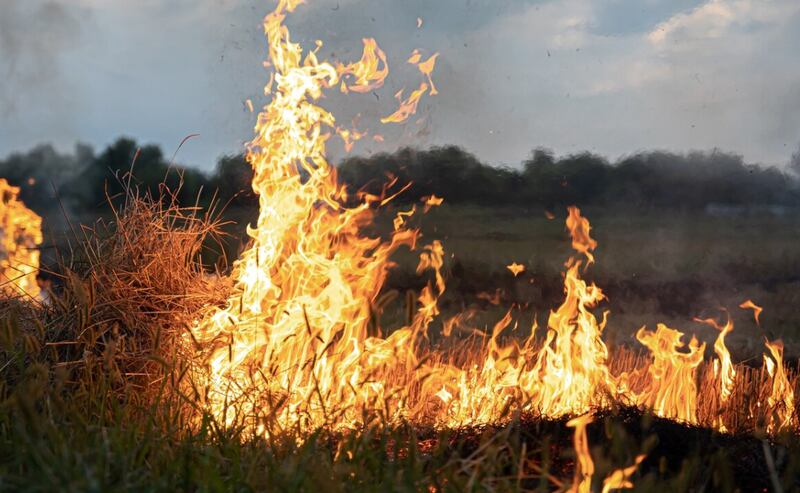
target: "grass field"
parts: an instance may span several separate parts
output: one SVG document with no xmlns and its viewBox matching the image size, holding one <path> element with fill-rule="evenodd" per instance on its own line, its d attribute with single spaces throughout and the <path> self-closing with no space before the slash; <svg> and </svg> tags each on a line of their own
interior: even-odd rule
<svg viewBox="0 0 800 493">
<path fill-rule="evenodd" d="M 378 423 L 346 433 L 299 429 L 265 439 L 237 426 L 224 426 L 198 407 L 198 400 L 175 391 L 174 381 L 184 371 L 178 354 L 165 350 L 177 320 L 189 320 L 205 301 L 198 293 L 214 294 L 213 280 L 179 262 L 197 251 L 203 233 L 197 230 L 194 243 L 174 242 L 173 223 L 155 233 L 149 227 L 153 210 L 125 221 L 124 233 L 97 230 L 83 248 L 75 245 L 70 265 L 77 273 L 63 281 L 64 301 L 42 311 L 12 301 L 2 304 L 0 407 L 0 491 L 564 491 L 571 486 L 576 465 L 572 431 L 563 421 L 511 414 L 504 425 L 454 430 L 434 430 L 407 423 Z M 785 338 L 788 355 L 799 355 L 800 250 L 796 244 L 800 227 L 798 217 L 718 217 L 677 213 L 623 213 L 586 210 L 599 244 L 596 263 L 585 274 L 606 290 L 611 315 L 606 337 L 612 343 L 636 347 L 631 335 L 640 325 L 663 321 L 712 341 L 716 330 L 691 321 L 694 317 L 721 316 L 721 308 L 727 309 L 738 325 L 729 341 L 736 362 L 760 355 L 762 335 Z M 512 303 L 520 306 L 516 316 L 530 324 L 535 315 L 541 322 L 562 297 L 561 270 L 571 250 L 560 210 L 551 221 L 540 211 L 501 210 L 445 206 L 417 219 L 425 242 L 440 238 L 448 254 L 445 269 L 448 287 L 442 302 L 443 318 L 469 307 L 477 310 L 476 325 L 492 325 Z M 636 491 L 796 491 L 800 486 L 800 450 L 795 434 L 774 437 L 726 435 L 656 419 L 635 409 L 613 409 L 600 414 L 589 428 L 590 450 L 596 466 L 593 490 L 600 491 L 605 475 L 631 464 L 638 453 L 648 456 L 633 478 Z M 398 254 L 398 265 L 385 288 L 401 294 L 424 284 L 414 272 L 415 254 Z M 766 308 L 760 328 L 738 304 L 749 297 Z M 402 294 L 383 315 L 382 326 L 389 330 L 405 311 Z M 525 264 L 528 270 L 516 278 L 504 267 L 511 262 Z M 378 230 L 386 230 L 391 213 L 378 219 Z M 239 238 L 229 238 L 229 249 L 235 252 Z M 499 291 L 499 307 L 487 300 Z"/>
<path fill-rule="evenodd" d="M 727 343 L 740 361 L 760 355 L 763 337 L 785 339 L 788 358 L 800 357 L 800 267 L 800 213 L 778 216 L 763 214 L 720 217 L 703 213 L 671 211 L 615 211 L 590 209 L 582 211 L 593 225 L 592 233 L 599 245 L 595 253 L 596 261 L 584 275 L 601 287 L 609 298 L 603 307 L 611 312 L 606 337 L 615 344 L 635 344 L 633 333 L 643 325 L 653 326 L 659 321 L 712 342 L 717 330 L 693 321 L 694 318 L 724 318 L 726 310 L 737 326 Z M 562 264 L 573 253 L 564 226 L 565 211 L 553 211 L 555 218 L 548 219 L 543 210 L 494 209 L 443 205 L 418 219 L 424 242 L 439 238 L 445 247 L 448 293 L 442 301 L 445 313 L 455 313 L 469 306 L 500 317 L 512 302 L 543 322 L 549 310 L 557 306 L 563 295 Z M 389 280 L 390 287 L 401 289 L 420 286 L 414 270 L 416 256 L 400 255 L 398 272 Z M 748 298 L 764 308 L 760 327 L 754 323 L 752 312 L 737 307 Z M 492 307 L 480 293 L 494 294 L 500 289 L 500 307 Z M 516 277 L 505 267 L 513 262 L 526 265 L 526 272 Z"/>
</svg>

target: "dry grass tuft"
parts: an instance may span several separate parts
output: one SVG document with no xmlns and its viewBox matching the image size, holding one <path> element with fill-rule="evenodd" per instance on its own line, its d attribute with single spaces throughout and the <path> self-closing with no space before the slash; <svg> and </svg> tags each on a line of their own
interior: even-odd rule
<svg viewBox="0 0 800 493">
<path fill-rule="evenodd" d="M 106 379 L 108 388 L 128 402 L 145 405 L 169 375 L 185 367 L 184 350 L 187 331 L 201 310 L 225 300 L 228 287 L 224 276 L 210 275 L 203 268 L 202 255 L 209 245 L 220 245 L 222 224 L 217 213 L 203 211 L 198 207 L 180 207 L 175 198 L 177 193 L 162 187 L 160 197 L 139 194 L 135 188 L 129 188 L 120 207 L 109 198 L 112 215 L 91 225 L 73 229 L 72 246 L 68 255 L 60 259 L 55 286 L 47 292 L 47 302 L 33 304 L 10 300 L 0 304 L 0 321 L 8 337 L 4 338 L 6 351 L 0 352 L 0 368 L 12 371 L 11 357 L 23 354 L 28 364 L 42 362 L 63 383 L 78 391 L 98 388 L 93 383 L 99 378 Z"/>
</svg>

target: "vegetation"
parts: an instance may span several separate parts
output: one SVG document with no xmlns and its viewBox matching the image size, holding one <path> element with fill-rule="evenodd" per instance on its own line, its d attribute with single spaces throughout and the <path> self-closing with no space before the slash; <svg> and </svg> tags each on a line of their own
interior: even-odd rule
<svg viewBox="0 0 800 493">
<path fill-rule="evenodd" d="M 420 429 L 410 424 L 387 426 L 379 422 L 345 434 L 314 430 L 290 430 L 278 436 L 258 437 L 237 426 L 226 426 L 202 410 L 202 394 L 186 380 L 187 366 L 193 363 L 186 345 L 186 328 L 199 307 L 225 300 L 227 286 L 203 275 L 196 261 L 206 237 L 214 238 L 220 232 L 217 219 L 177 205 L 164 189 L 158 200 L 127 193 L 112 219 L 73 237 L 75 248 L 62 256 L 60 289 L 52 291 L 50 305 L 6 298 L 0 307 L 0 490 L 7 491 L 517 491 L 550 491 L 569 487 L 576 461 L 571 431 L 564 422 L 510 414 L 508 422 L 494 427 L 447 430 Z M 649 456 L 633 478 L 637 491 L 686 491 L 699 488 L 717 491 L 753 491 L 771 487 L 796 488 L 800 462 L 800 450 L 795 436 L 778 437 L 769 442 L 758 437 L 732 437 L 656 419 L 633 410 L 618 409 L 598 417 L 589 434 L 597 489 L 610 471 L 629 465 L 640 452 Z"/>
<path fill-rule="evenodd" d="M 0 174 L 24 186 L 23 197 L 38 212 L 56 214 L 53 187 L 70 214 L 102 217 L 88 227 L 66 226 L 68 241 L 60 243 L 49 271 L 55 281 L 48 305 L 19 300 L 0 301 L 0 491 L 550 491 L 569 487 L 576 464 L 571 431 L 563 421 L 516 415 L 496 427 L 444 430 L 378 423 L 344 434 L 312 429 L 259 438 L 242 428 L 225 425 L 203 411 L 202 389 L 194 389 L 186 378 L 191 349 L 187 329 L 200 307 L 223 303 L 229 286 L 203 271 L 225 240 L 228 218 L 243 219 L 256 204 L 247 189 L 249 168 L 241 157 L 222 158 L 211 175 L 171 165 L 159 150 L 122 139 L 98 155 L 83 147 L 66 156 L 44 147 L 0 161 Z M 488 290 L 500 287 L 504 302 L 547 307 L 562 294 L 563 222 L 546 219 L 545 212 L 562 215 L 561 203 L 585 204 L 601 245 L 593 275 L 611 297 L 615 323 L 626 331 L 665 313 L 682 322 L 720 305 L 732 308 L 755 288 L 766 309 L 762 323 L 790 337 L 798 325 L 791 320 L 800 264 L 794 244 L 798 228 L 794 215 L 724 218 L 695 214 L 708 204 L 797 206 L 796 180 L 775 170 L 746 165 L 738 158 L 721 154 L 644 154 L 613 164 L 589 154 L 559 158 L 538 150 L 522 170 L 492 169 L 454 147 L 344 161 L 340 173 L 353 190 L 381 191 L 387 172 L 419 185 L 397 197 L 400 204 L 415 202 L 432 193 L 446 198 L 445 206 L 432 210 L 419 225 L 427 238 L 442 238 L 448 251 L 446 312 L 474 304 L 491 313 Z M 800 450 L 796 436 L 730 436 L 660 420 L 634 410 L 619 408 L 598 417 L 588 431 L 598 492 L 610 471 L 630 465 L 640 452 L 648 456 L 633 478 L 637 491 L 751 491 L 800 489 Z M 400 259 L 387 290 L 418 289 L 413 261 Z M 528 271 L 515 278 L 504 267 L 513 260 L 525 264 Z M 375 227 L 386 228 L 394 213 L 390 210 Z M 736 333 L 749 325 L 738 319 Z"/>
<path fill-rule="evenodd" d="M 397 178 L 394 192 L 410 182 L 415 185 L 397 196 L 395 203 L 412 203 L 434 194 L 450 204 L 467 204 L 497 207 L 539 207 L 554 209 L 574 205 L 636 210 L 650 208 L 696 210 L 716 205 L 800 207 L 800 184 L 797 173 L 747 163 L 739 156 L 719 151 L 678 154 L 657 151 L 635 154 L 611 163 L 605 158 L 589 152 L 559 157 L 544 149 L 538 149 L 518 168 L 506 168 L 487 165 L 462 149 L 451 146 L 421 150 L 406 148 L 392 154 L 346 158 L 339 166 L 340 178 L 354 192 L 382 193 L 390 178 Z M 249 186 L 252 171 L 242 155 L 221 157 L 210 174 L 178 165 L 167 159 L 156 145 L 140 146 L 131 139 L 121 138 L 97 155 L 88 146 L 78 145 L 73 154 L 60 154 L 47 145 L 37 147 L 26 153 L 15 153 L 0 162 L 0 175 L 14 185 L 23 186 L 21 199 L 38 213 L 45 214 L 54 207 L 54 193 L 79 216 L 94 215 L 106 210 L 108 196 L 118 206 L 125 185 L 134 185 L 155 195 L 163 182 L 178 193 L 178 201 L 182 206 L 208 205 L 215 195 L 221 203 L 241 207 L 255 207 L 256 200 Z"/>
</svg>

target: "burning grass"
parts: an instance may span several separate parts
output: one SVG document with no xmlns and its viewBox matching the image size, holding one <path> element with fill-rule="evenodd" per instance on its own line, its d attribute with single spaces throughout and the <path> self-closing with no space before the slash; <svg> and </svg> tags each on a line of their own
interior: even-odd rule
<svg viewBox="0 0 800 493">
<path fill-rule="evenodd" d="M 376 416 L 348 430 L 288 428 L 265 436 L 242 421 L 221 419 L 208 405 L 202 389 L 191 387 L 191 354 L 184 346 L 188 331 L 207 306 L 222 306 L 231 289 L 223 277 L 206 275 L 200 260 L 203 244 L 215 237 L 219 225 L 213 218 L 169 205 L 168 195 L 157 200 L 132 193 L 111 220 L 80 230 L 68 255 L 64 255 L 59 282 L 49 291 L 47 303 L 10 299 L 3 303 L 2 406 L 0 413 L 0 460 L 4 488 L 19 490 L 86 489 L 154 489 L 158 490 L 263 489 L 306 491 L 337 487 L 351 491 L 401 490 L 412 491 L 562 491 L 576 484 L 590 484 L 599 492 L 604 480 L 636 463 L 639 454 L 647 457 L 630 476 L 639 491 L 682 491 L 700 485 L 719 491 L 771 489 L 776 482 L 787 489 L 795 487 L 800 458 L 793 432 L 766 437 L 766 415 L 754 420 L 744 411 L 769 401 L 772 380 L 767 369 L 735 366 L 737 383 L 725 406 L 733 410 L 720 413 L 718 372 L 712 362 L 699 364 L 695 377 L 698 399 L 698 427 L 652 416 L 610 400 L 605 410 L 597 410 L 586 435 L 594 473 L 573 478 L 576 465 L 574 430 L 567 427 L 568 416 L 553 419 L 509 405 L 504 415 L 494 423 L 448 427 L 433 426 Z M 612 347 L 609 373 L 639 375 L 629 381 L 632 388 L 645 385 L 649 354 Z M 460 365 L 485 349 L 488 337 L 473 335 L 450 349 L 447 364 Z M 719 415 L 736 434 L 715 433 Z M 423 352 L 420 358 L 433 365 L 445 355 Z M 788 383 L 796 389 L 795 373 L 789 372 Z M 269 419 L 269 407 L 261 417 Z"/>
<path fill-rule="evenodd" d="M 126 405 L 149 406 L 153 391 L 164 386 L 164 380 L 189 363 L 180 343 L 183 334 L 200 309 L 220 302 L 229 288 L 223 277 L 208 274 L 203 268 L 201 256 L 204 246 L 219 239 L 220 223 L 209 213 L 178 207 L 172 193 L 164 188 L 162 197 L 139 196 L 135 189 L 129 189 L 121 208 L 111 205 L 112 217 L 90 226 L 73 227 L 69 251 L 59 252 L 59 264 L 51 274 L 56 280 L 39 300 L 4 299 L 0 305 L 0 318 L 4 325 L 3 351 L 0 355 L 5 383 L 14 382 L 35 367 L 49 374 L 45 380 L 70 392 L 92 392 L 97 379 L 124 398 Z"/>
<path fill-rule="evenodd" d="M 60 264 L 58 286 L 47 292 L 46 302 L 7 301 L 2 308 L 2 394 L 7 411 L 0 415 L 0 438 L 25 442 L 23 455 L 6 454 L 11 487 L 27 475 L 41 473 L 41 484 L 57 485 L 64 472 L 48 466 L 53 462 L 103 486 L 142 487 L 127 465 L 164 489 L 212 489 L 231 485 L 304 490 L 325 485 L 368 490 L 391 488 L 434 491 L 551 489 L 583 492 L 640 486 L 649 490 L 694 485 L 795 487 L 796 375 L 785 368 L 781 342 L 767 340 L 762 370 L 733 365 L 724 340 L 734 325 L 705 320 L 720 331 L 707 364 L 705 344 L 663 324 L 636 333 L 647 354 L 637 355 L 607 345 L 603 337 L 610 313 L 597 310 L 606 298 L 601 288 L 584 279 L 597 247 L 588 220 L 573 206 L 565 223 L 576 255 L 565 263 L 563 302 L 551 312 L 544 332 L 533 326 L 527 338 L 514 337 L 513 308 L 489 330 L 469 325 L 468 317 L 444 322 L 446 332 L 469 330 L 472 336 L 441 346 L 430 345 L 429 327 L 440 316 L 438 300 L 446 290 L 444 245 L 435 239 L 421 248 L 417 273 L 429 279 L 421 291 L 409 297 L 407 323 L 386 332 L 375 320 L 387 300 L 381 290 L 398 247 L 416 249 L 420 234 L 407 225 L 416 208 L 397 213 L 389 239 L 365 233 L 376 209 L 392 196 L 348 196 L 325 157 L 326 129 L 342 134 L 331 114 L 315 103 L 327 89 L 358 92 L 380 88 L 388 73 L 385 57 L 373 40 L 366 40 L 361 61 L 333 66 L 292 42 L 283 21 L 299 4 L 299 0 L 281 0 L 264 25 L 275 74 L 271 101 L 260 114 L 248 155 L 260 204 L 258 220 L 247 230 L 251 241 L 228 275 L 207 275 L 201 257 L 204 245 L 219 235 L 220 223 L 194 209 L 180 209 L 168 189 L 158 198 L 139 196 L 133 188 L 109 220 L 74 232 L 73 247 Z M 426 80 L 386 121 L 395 123 L 413 114 L 423 94 L 436 94 L 431 77 L 436 56 L 411 58 Z M 747 474 L 755 443 L 761 443 L 763 464 L 754 480 Z M 694 451 L 671 446 L 673 432 L 697 441 Z M 631 429 L 650 430 L 656 422 L 656 438 L 630 441 Z M 592 446 L 598 435 L 595 416 L 604 417 L 603 447 Z M 747 443 L 733 450 L 733 463 L 727 462 L 724 443 Z M 91 462 L 80 457 L 94 446 Z M 773 445 L 783 444 L 782 452 L 773 457 Z M 165 479 L 172 472 L 183 484 Z"/>
</svg>

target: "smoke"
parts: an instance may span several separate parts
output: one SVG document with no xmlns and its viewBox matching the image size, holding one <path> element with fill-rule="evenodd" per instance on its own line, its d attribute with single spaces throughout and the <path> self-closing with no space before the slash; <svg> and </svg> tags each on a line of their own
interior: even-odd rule
<svg viewBox="0 0 800 493">
<path fill-rule="evenodd" d="M 7 117 L 16 114 L 34 99 L 41 103 L 63 103 L 61 95 L 63 80 L 60 64 L 62 56 L 76 45 L 79 39 L 81 30 L 80 21 L 74 12 L 59 3 L 52 1 L 42 2 L 18 0 L 4 0 L 0 19 L 0 73 L 4 82 L 0 85 L 0 113 Z"/>
<path fill-rule="evenodd" d="M 800 177 L 800 144 L 798 144 L 797 150 L 793 153 L 790 159 L 789 164 L 789 170 L 794 173 L 798 177 Z"/>
</svg>

